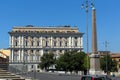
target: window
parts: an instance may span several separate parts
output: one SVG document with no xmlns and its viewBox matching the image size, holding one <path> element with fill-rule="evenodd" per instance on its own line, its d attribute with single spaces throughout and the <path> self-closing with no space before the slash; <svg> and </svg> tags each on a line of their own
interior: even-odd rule
<svg viewBox="0 0 120 80">
<path fill-rule="evenodd" d="M 26 61 L 28 60 L 28 55 L 29 54 L 25 53 L 24 58 L 25 62 Z"/>
<path fill-rule="evenodd" d="M 65 46 L 67 46 L 67 40 L 65 43 Z"/>
<path fill-rule="evenodd" d="M 31 61 L 35 60 L 34 59 L 34 54 L 29 55 L 31 56 Z"/>
<path fill-rule="evenodd" d="M 39 64 L 38 66 L 37 64 L 37 68 L 40 68 Z"/>
<path fill-rule="evenodd" d="M 54 46 L 56 46 L 56 41 L 54 41 Z"/>
<path fill-rule="evenodd" d="M 32 37 L 31 37 L 33 41 L 34 39 L 33 35 Z"/>
<path fill-rule="evenodd" d="M 60 41 L 62 38 L 63 37 L 60 37 Z"/>
<path fill-rule="evenodd" d="M 60 48 L 62 46 L 62 42 L 60 40 Z"/>
<path fill-rule="evenodd" d="M 39 40 L 37 43 L 37 46 L 39 46 Z"/>
<path fill-rule="evenodd" d="M 77 47 L 77 40 L 75 43 L 75 47 Z"/>
<path fill-rule="evenodd" d="M 31 68 L 35 67 L 33 66 L 35 65 L 31 65 Z"/>
<path fill-rule="evenodd" d="M 32 40 L 31 46 L 34 46 L 34 42 Z"/>
<path fill-rule="evenodd" d="M 77 37 L 74 38 L 77 40 Z"/>
<path fill-rule="evenodd" d="M 28 46 L 28 42 L 26 41 L 25 45 Z"/>
<path fill-rule="evenodd" d="M 49 37 L 46 37 L 46 41 L 48 38 Z"/>
<path fill-rule="evenodd" d="M 14 53 L 14 61 L 17 61 L 19 57 L 18 52 L 18 50 L 15 50 Z"/>
<path fill-rule="evenodd" d="M 48 41 L 46 41 L 46 48 L 48 45 Z"/>
<path fill-rule="evenodd" d="M 18 46 L 18 42 L 16 40 L 15 45 L 16 46 Z"/>
<path fill-rule="evenodd" d="M 120 65 L 119 63 L 119 67 L 120 69 Z"/>
<path fill-rule="evenodd" d="M 15 36 L 16 41 L 18 38 L 18 36 Z"/>
<path fill-rule="evenodd" d="M 60 50 L 60 53 L 62 53 L 62 50 Z"/>
<path fill-rule="evenodd" d="M 28 36 L 25 36 L 26 41 L 28 38 Z"/>
<path fill-rule="evenodd" d="M 33 53 L 33 50 L 31 50 L 31 53 Z"/>
<path fill-rule="evenodd" d="M 39 50 L 37 50 L 37 53 L 39 53 Z"/>
</svg>

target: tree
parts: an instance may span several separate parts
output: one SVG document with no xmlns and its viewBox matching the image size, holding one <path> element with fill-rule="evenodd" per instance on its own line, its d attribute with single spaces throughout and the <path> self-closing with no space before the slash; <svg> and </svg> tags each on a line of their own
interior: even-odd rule
<svg viewBox="0 0 120 80">
<path fill-rule="evenodd" d="M 100 58 L 100 62 L 101 68 L 103 71 L 108 73 L 109 72 L 113 72 L 117 71 L 117 62 L 114 60 L 112 60 L 111 56 L 108 54 Z"/>
<path fill-rule="evenodd" d="M 70 64 L 70 60 L 71 56 L 69 52 L 66 52 L 66 53 L 59 55 L 61 56 L 57 59 L 56 64 L 56 68 L 57 70 L 61 70 L 66 72 L 69 71 Z"/>
<path fill-rule="evenodd" d="M 53 65 L 55 62 L 54 55 L 51 51 L 51 53 L 47 53 L 43 54 L 42 58 L 41 56 L 41 61 L 40 65 L 41 69 L 45 69 L 46 71 L 50 69 L 48 68 Z"/>
<path fill-rule="evenodd" d="M 66 72 L 68 71 L 72 72 L 73 71 L 77 72 L 81 70 L 82 72 L 85 68 L 86 69 L 85 63 L 86 65 L 85 59 L 86 61 L 85 57 L 86 59 L 86 54 L 84 52 L 70 51 L 68 52 L 67 52 L 63 54 L 57 59 L 56 64 L 56 69 L 58 70 L 62 70 Z"/>
</svg>

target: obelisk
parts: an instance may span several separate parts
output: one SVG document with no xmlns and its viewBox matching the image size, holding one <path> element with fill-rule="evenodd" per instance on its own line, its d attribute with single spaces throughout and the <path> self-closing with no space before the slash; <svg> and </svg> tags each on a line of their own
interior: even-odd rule
<svg viewBox="0 0 120 80">
<path fill-rule="evenodd" d="M 97 37 L 96 24 L 96 10 L 94 7 L 92 10 L 92 52 L 90 56 L 90 74 L 93 75 L 97 75 L 101 74 L 100 63 L 99 55 L 97 51 Z"/>
</svg>

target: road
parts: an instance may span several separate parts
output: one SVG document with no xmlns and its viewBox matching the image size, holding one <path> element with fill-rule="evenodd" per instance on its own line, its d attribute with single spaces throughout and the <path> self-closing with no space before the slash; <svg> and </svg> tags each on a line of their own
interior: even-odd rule
<svg viewBox="0 0 120 80">
<path fill-rule="evenodd" d="M 34 72 L 30 72 L 32 73 L 28 73 L 24 75 L 24 76 L 28 78 L 29 77 L 33 78 L 31 79 L 42 80 L 80 80 L 81 76 L 79 75 L 68 75 L 55 73 L 42 73 Z M 111 80 L 120 80 L 120 77 L 116 77 Z"/>
<path fill-rule="evenodd" d="M 80 75 L 67 75 L 63 74 L 51 73 L 41 73 L 35 72 L 37 73 L 33 72 L 32 73 L 28 73 L 24 75 L 24 76 L 28 78 L 28 76 L 35 79 L 40 80 L 80 80 Z"/>
</svg>

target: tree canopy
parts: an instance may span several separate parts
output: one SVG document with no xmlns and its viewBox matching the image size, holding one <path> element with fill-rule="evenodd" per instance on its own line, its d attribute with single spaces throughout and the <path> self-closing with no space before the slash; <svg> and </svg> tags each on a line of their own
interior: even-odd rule
<svg viewBox="0 0 120 80">
<path fill-rule="evenodd" d="M 100 58 L 101 69 L 105 72 L 113 72 L 117 71 L 117 63 L 114 59 L 113 61 L 110 55 L 111 54 L 106 54 L 106 55 Z"/>
<path fill-rule="evenodd" d="M 67 52 L 61 55 L 60 56 L 57 60 L 56 63 L 56 69 L 58 70 L 62 70 L 67 72 L 68 71 L 73 72 L 71 71 L 76 71 L 77 72 L 78 71 L 87 69 L 86 63 L 87 61 L 86 60 L 86 56 L 87 56 L 84 52 L 70 51 L 68 52 Z"/>
<path fill-rule="evenodd" d="M 47 53 L 43 54 L 42 58 L 41 56 L 41 61 L 40 65 L 41 69 L 43 69 L 48 70 L 50 66 L 54 64 L 55 62 L 54 55 L 51 51 L 51 53 Z"/>
</svg>

